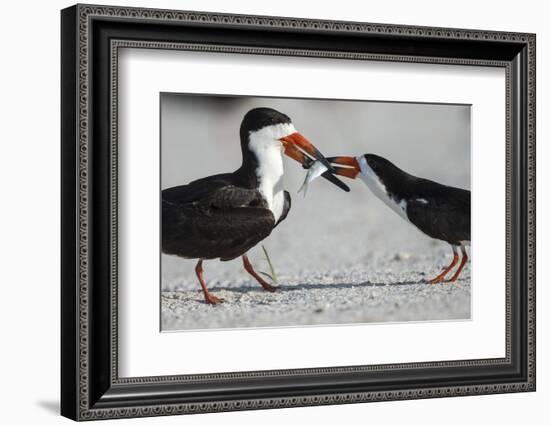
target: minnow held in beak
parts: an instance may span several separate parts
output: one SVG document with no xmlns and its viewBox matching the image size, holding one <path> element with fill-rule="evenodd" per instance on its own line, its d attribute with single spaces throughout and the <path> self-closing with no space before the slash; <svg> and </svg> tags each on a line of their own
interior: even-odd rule
<svg viewBox="0 0 550 426">
<path fill-rule="evenodd" d="M 346 192 L 350 192 L 350 188 L 343 182 L 335 176 L 325 167 L 325 169 L 320 175 L 335 185 Z M 323 166 L 320 162 L 311 160 L 308 157 L 303 165 L 304 169 L 310 169 Z M 307 188 L 307 185 L 319 176 L 319 175 L 308 172 L 304 181 L 303 187 Z M 302 190 L 302 188 L 298 191 Z"/>
<path fill-rule="evenodd" d="M 328 170 L 326 166 L 318 161 L 315 161 L 308 170 L 306 176 L 302 185 L 298 191 L 298 193 L 303 192 L 304 197 L 306 196 L 309 183 L 316 179 Z"/>
</svg>

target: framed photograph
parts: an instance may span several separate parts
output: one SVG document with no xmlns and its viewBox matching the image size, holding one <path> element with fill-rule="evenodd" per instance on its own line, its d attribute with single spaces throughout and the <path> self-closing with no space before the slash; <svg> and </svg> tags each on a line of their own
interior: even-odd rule
<svg viewBox="0 0 550 426">
<path fill-rule="evenodd" d="M 62 367 L 61 414 L 74 420 L 86 420 L 515 392 L 535 390 L 535 35 L 531 34 L 87 5 L 76 5 L 61 11 L 62 85 Z"/>
</svg>

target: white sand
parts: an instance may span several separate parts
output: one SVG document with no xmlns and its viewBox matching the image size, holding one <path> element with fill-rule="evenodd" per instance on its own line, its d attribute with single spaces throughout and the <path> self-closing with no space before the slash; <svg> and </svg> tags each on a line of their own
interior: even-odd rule
<svg viewBox="0 0 550 426">
<path fill-rule="evenodd" d="M 342 283 L 333 281 L 329 274 L 323 274 L 317 278 L 313 275 L 306 279 L 293 281 L 289 280 L 275 293 L 264 292 L 257 288 L 252 288 L 247 284 L 236 288 L 217 286 L 212 287 L 216 295 L 225 299 L 225 303 L 215 306 L 208 306 L 203 301 L 202 294 L 197 291 L 186 291 L 162 292 L 162 330 L 205 329 L 328 324 L 464 319 L 470 317 L 470 287 L 468 278 L 455 284 L 431 286 L 423 283 L 401 282 L 390 284 L 358 280 L 356 284 L 347 282 L 347 278 L 342 278 Z"/>
</svg>

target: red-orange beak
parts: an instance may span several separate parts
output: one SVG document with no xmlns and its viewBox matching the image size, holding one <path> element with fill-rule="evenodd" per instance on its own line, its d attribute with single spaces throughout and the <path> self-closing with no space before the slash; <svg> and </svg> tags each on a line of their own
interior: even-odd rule
<svg viewBox="0 0 550 426">
<path fill-rule="evenodd" d="M 332 157 L 326 158 L 330 163 L 334 165 L 334 173 L 338 175 L 346 177 L 354 180 L 361 171 L 359 163 L 355 157 L 345 156 L 338 156 L 336 157 Z"/>
<path fill-rule="evenodd" d="M 305 167 L 309 162 L 309 157 L 305 154 L 307 154 L 312 158 L 318 160 L 327 167 L 330 172 L 334 172 L 334 169 L 327 159 L 323 156 L 321 152 L 302 135 L 298 131 L 280 139 L 284 147 L 284 154 L 297 161 Z"/>
</svg>

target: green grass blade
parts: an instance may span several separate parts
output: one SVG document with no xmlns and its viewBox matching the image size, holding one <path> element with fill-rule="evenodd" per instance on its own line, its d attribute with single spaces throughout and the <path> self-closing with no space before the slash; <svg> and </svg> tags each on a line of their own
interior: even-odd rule
<svg viewBox="0 0 550 426">
<path fill-rule="evenodd" d="M 265 247 L 262 245 L 261 247 L 265 256 L 266 260 L 267 260 L 271 275 L 271 277 L 272 281 L 276 284 L 278 284 L 278 277 L 276 272 L 274 268 L 268 253 Z"/>
</svg>

